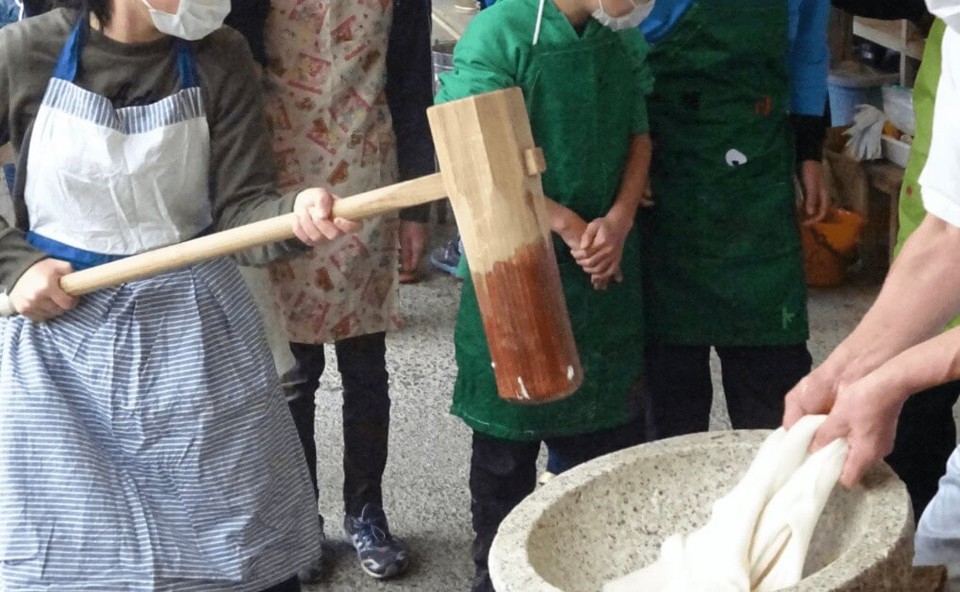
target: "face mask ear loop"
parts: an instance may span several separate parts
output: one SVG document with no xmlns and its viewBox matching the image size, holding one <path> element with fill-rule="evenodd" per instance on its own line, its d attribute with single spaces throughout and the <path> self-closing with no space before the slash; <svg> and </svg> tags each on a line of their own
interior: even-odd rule
<svg viewBox="0 0 960 592">
<path fill-rule="evenodd" d="M 537 45 L 541 28 L 544 8 L 545 0 L 540 0 L 538 13 L 535 28 L 533 40 L 533 46 Z"/>
<path fill-rule="evenodd" d="M 25 17 L 25 6 L 22 0 L 15 0 L 15 2 L 19 8 L 19 12 L 18 19 L 22 21 Z"/>
</svg>

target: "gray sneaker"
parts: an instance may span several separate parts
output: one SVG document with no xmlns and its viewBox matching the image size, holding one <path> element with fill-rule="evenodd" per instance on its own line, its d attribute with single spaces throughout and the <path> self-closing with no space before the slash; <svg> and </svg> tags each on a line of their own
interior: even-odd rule
<svg viewBox="0 0 960 592">
<path fill-rule="evenodd" d="M 302 584 L 313 584 L 321 581 L 325 575 L 324 547 L 326 539 L 323 530 L 324 521 L 322 516 L 320 516 L 320 537 L 321 535 L 320 555 L 314 559 L 311 563 L 301 569 L 297 573 L 297 577 Z"/>
<path fill-rule="evenodd" d="M 357 552 L 361 568 L 369 575 L 378 579 L 390 578 L 402 574 L 407 568 L 409 563 L 407 546 L 404 542 L 390 534 L 386 516 L 380 506 L 368 504 L 363 507 L 360 517 L 346 516 L 344 520 L 344 528 Z"/>
</svg>

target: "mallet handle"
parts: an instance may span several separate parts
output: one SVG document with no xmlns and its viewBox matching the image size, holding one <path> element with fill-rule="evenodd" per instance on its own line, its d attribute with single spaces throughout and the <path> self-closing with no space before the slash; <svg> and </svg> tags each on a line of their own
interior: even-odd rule
<svg viewBox="0 0 960 592">
<path fill-rule="evenodd" d="M 295 215 L 290 213 L 164 247 L 70 274 L 61 278 L 60 285 L 69 295 L 78 296 L 111 286 L 152 276 L 196 263 L 294 237 L 293 226 Z M 333 217 L 357 220 L 374 215 L 436 200 L 447 195 L 441 174 L 437 173 L 370 191 L 335 201 Z M 17 313 L 5 293 L 0 298 L 0 315 L 9 316 Z"/>
</svg>

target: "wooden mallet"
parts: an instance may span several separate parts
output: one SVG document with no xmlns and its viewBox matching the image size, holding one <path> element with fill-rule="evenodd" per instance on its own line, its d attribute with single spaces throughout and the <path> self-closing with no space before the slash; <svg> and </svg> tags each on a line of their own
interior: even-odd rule
<svg viewBox="0 0 960 592">
<path fill-rule="evenodd" d="M 546 208 L 539 175 L 546 169 L 541 151 L 535 147 L 520 89 L 507 89 L 430 107 L 428 115 L 442 172 L 337 200 L 332 215 L 348 219 L 358 219 L 450 196 L 478 299 L 499 393 L 504 399 L 524 403 L 550 402 L 570 395 L 582 384 L 582 374 L 545 216 Z M 288 214 L 139 254 L 64 276 L 60 282 L 64 291 L 76 296 L 292 237 L 294 214 Z M 9 315 L 16 313 L 5 294 L 1 296 L 0 314 Z"/>
</svg>

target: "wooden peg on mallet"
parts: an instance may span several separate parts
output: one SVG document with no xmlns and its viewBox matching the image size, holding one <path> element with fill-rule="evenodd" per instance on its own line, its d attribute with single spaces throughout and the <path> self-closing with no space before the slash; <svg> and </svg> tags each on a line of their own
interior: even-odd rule
<svg viewBox="0 0 960 592">
<path fill-rule="evenodd" d="M 333 216 L 354 220 L 450 196 L 474 282 L 500 396 L 511 401 L 534 403 L 556 400 L 573 393 L 582 382 L 582 372 L 572 333 L 546 219 L 540 174 L 544 169 L 543 156 L 534 144 L 520 89 L 507 89 L 431 107 L 428 114 L 442 172 L 336 201 Z M 205 260 L 294 237 L 292 213 L 131 256 L 62 277 L 61 289 L 74 296 L 158 274 Z M 16 313 L 5 294 L 0 296 L 0 315 Z"/>
</svg>

